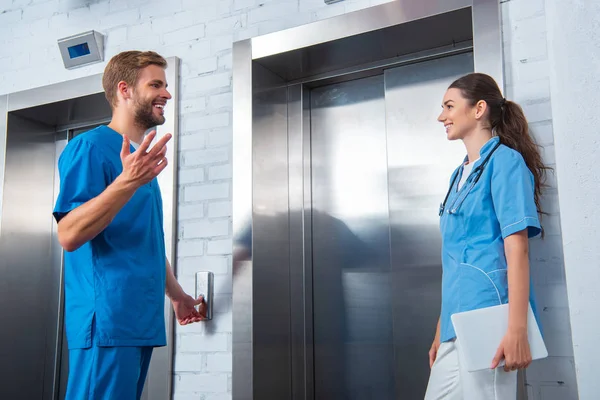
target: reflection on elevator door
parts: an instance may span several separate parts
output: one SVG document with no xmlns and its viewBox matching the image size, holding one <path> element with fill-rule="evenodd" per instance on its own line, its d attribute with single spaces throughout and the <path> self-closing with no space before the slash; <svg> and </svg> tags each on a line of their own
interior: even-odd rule
<svg viewBox="0 0 600 400">
<path fill-rule="evenodd" d="M 437 205 L 446 188 L 448 177 L 463 155 L 462 149 L 449 142 L 436 120 L 441 100 L 448 85 L 456 78 L 473 70 L 472 53 L 386 70 L 385 74 L 314 89 L 311 93 L 312 219 L 315 398 L 320 400 L 413 399 L 423 398 L 429 375 L 428 351 L 434 336 L 441 300 L 441 271 Z"/>
</svg>

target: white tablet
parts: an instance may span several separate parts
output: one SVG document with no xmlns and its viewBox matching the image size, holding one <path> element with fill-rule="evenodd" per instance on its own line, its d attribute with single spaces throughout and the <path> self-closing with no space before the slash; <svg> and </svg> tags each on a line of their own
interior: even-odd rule
<svg viewBox="0 0 600 400">
<path fill-rule="evenodd" d="M 476 310 L 453 314 L 451 318 L 457 338 L 460 343 L 459 350 L 461 352 L 462 360 L 466 365 L 466 369 L 471 372 L 489 369 L 498 348 L 507 331 L 508 325 L 508 315 L 509 311 L 508 304 L 505 304 Z M 548 357 L 548 353 L 532 309 L 529 304 L 528 317 L 528 337 L 532 359 L 536 360 Z M 499 366 L 504 366 L 503 360 Z"/>
</svg>

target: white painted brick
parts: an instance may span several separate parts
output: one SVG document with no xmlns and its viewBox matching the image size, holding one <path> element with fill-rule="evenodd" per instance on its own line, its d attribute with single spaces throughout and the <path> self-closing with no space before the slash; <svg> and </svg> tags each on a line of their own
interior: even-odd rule
<svg viewBox="0 0 600 400">
<path fill-rule="evenodd" d="M 558 216 L 549 215 L 551 216 L 545 216 L 544 221 L 544 228 L 546 232 L 547 235 L 561 235 L 560 220 Z"/>
<path fill-rule="evenodd" d="M 312 12 L 311 17 L 312 21 L 318 21 L 318 20 L 331 18 L 336 16 L 344 14 L 345 10 L 345 5 L 342 3 L 334 3 L 328 7 L 319 9 Z"/>
<path fill-rule="evenodd" d="M 180 336 L 192 334 L 199 335 L 204 334 L 206 331 L 205 322 L 196 323 L 184 325 L 176 324 L 175 334 Z M 180 278 L 185 280 L 185 284 L 188 285 L 189 283 L 189 291 L 185 291 L 192 296 L 195 296 L 195 277 L 187 275 Z"/>
<path fill-rule="evenodd" d="M 229 221 L 224 220 L 212 221 L 208 221 L 204 220 L 206 221 L 188 222 L 184 223 L 183 227 L 184 235 L 184 239 L 207 238 L 214 236 L 224 236 L 229 234 Z"/>
<path fill-rule="evenodd" d="M 205 39 L 207 40 L 202 40 L 195 42 L 191 44 L 191 51 L 194 57 L 189 59 L 187 62 L 192 62 L 192 60 L 195 60 L 208 58 L 213 55 L 211 52 L 211 43 L 210 39 Z"/>
<path fill-rule="evenodd" d="M 227 145 L 232 143 L 232 129 L 228 129 L 224 130 L 222 129 L 211 131 L 208 135 L 208 146 L 215 147 Z"/>
<path fill-rule="evenodd" d="M 228 161 L 229 157 L 229 152 L 224 149 L 208 149 L 204 150 L 192 150 L 184 152 L 184 164 L 186 167 L 189 166 L 202 165 L 218 163 Z"/>
<path fill-rule="evenodd" d="M 70 22 L 85 20 L 95 17 L 91 12 L 90 8 L 85 7 L 84 8 L 80 8 L 69 10 L 67 14 Z"/>
<path fill-rule="evenodd" d="M 232 239 L 226 239 L 224 240 L 212 240 L 208 242 L 208 248 L 207 253 L 210 255 L 216 255 L 220 254 L 223 255 L 227 255 L 231 254 L 232 250 Z"/>
<path fill-rule="evenodd" d="M 211 351 L 209 352 L 227 351 L 228 336 L 225 334 L 197 335 L 182 335 L 179 341 L 181 351 L 190 352 Z"/>
<path fill-rule="evenodd" d="M 206 395 L 205 400 L 232 400 L 232 394 L 230 393 L 222 393 L 218 394 L 207 394 L 207 397 Z M 231 389 L 228 389 L 229 392 L 231 392 Z"/>
<path fill-rule="evenodd" d="M 536 139 L 537 144 L 541 146 L 545 146 L 550 145 L 554 143 L 553 130 L 552 121 L 543 121 L 536 123 L 530 123 L 530 131 Z"/>
<path fill-rule="evenodd" d="M 204 241 L 200 240 L 180 240 L 178 243 L 178 256 L 199 256 L 203 255 L 204 251 Z"/>
<path fill-rule="evenodd" d="M 0 26 L 6 27 L 6 25 L 19 23 L 22 19 L 23 11 L 21 10 L 14 10 L 12 11 L 8 11 L 1 13 L 0 14 Z"/>
<path fill-rule="evenodd" d="M 215 293 L 224 294 L 228 294 L 232 293 L 232 277 L 230 273 L 226 275 L 216 275 L 214 278 L 214 287 Z M 216 240 L 212 240 L 214 241 L 209 242 L 209 254 L 211 254 L 211 249 L 210 244 L 221 241 Z M 228 254 L 231 253 L 231 248 L 228 248 Z M 225 247 L 224 244 L 219 244 L 220 246 Z"/>
<path fill-rule="evenodd" d="M 211 326 L 207 328 L 212 332 L 217 333 L 232 333 L 232 316 L 229 314 L 225 314 L 221 313 L 217 314 L 215 313 L 213 316 L 213 320 L 210 321 Z M 231 296 L 231 290 L 225 295 Z M 215 293 L 225 293 L 223 292 L 218 292 L 215 288 Z M 213 370 L 209 365 L 209 370 L 213 372 Z M 231 354 L 227 356 L 231 359 Z M 215 277 L 216 281 L 218 277 Z"/>
<path fill-rule="evenodd" d="M 228 314 L 231 310 L 231 294 L 215 294 L 214 299 L 213 312 L 216 314 Z"/>
<path fill-rule="evenodd" d="M 180 259 L 178 262 L 179 273 L 182 275 L 186 275 L 190 276 L 195 275 L 196 272 L 201 271 L 210 271 L 216 274 L 227 274 L 229 269 L 228 257 L 218 256 L 205 256 L 203 257 L 188 257 Z"/>
<path fill-rule="evenodd" d="M 324 1 L 318 0 L 304 0 L 300 2 L 299 3 L 299 11 L 301 12 L 312 11 L 320 9 L 340 8 L 340 4 L 339 3 L 333 4 L 326 6 L 324 6 Z"/>
<path fill-rule="evenodd" d="M 227 375 L 211 374 L 178 374 L 173 383 L 176 392 L 186 393 L 187 392 L 196 392 L 200 390 L 204 392 L 227 392 Z"/>
<path fill-rule="evenodd" d="M 517 22 L 511 25 L 511 32 L 512 36 L 511 38 L 513 42 L 526 43 L 531 37 L 538 36 L 541 34 L 545 36 L 547 30 L 546 27 L 546 19 L 544 14 L 535 17 L 527 18 Z"/>
<path fill-rule="evenodd" d="M 511 20 L 516 22 L 521 20 L 528 19 L 539 16 L 544 15 L 544 0 L 528 0 L 524 1 L 503 1 L 503 13 Z"/>
<path fill-rule="evenodd" d="M 199 185 L 189 186 L 185 187 L 184 192 L 184 201 L 188 202 L 209 200 L 216 199 L 224 199 L 229 198 L 230 194 L 230 187 L 229 183 L 220 183 L 218 184 L 213 184 Z"/>
<path fill-rule="evenodd" d="M 41 45 L 52 44 L 56 47 L 56 42 L 38 34 L 39 32 L 48 31 L 50 20 L 45 18 L 25 23 L 17 24 L 12 27 L 12 40 L 23 38 L 29 39 L 26 41 L 20 41 L 20 46 L 24 46 L 26 42 L 31 44 L 31 49 L 34 53 Z"/>
<path fill-rule="evenodd" d="M 176 328 L 176 334 L 183 333 L 203 333 L 204 324 L 193 324 L 182 326 L 177 323 L 175 326 Z M 193 296 L 195 293 L 195 279 L 192 277 L 184 277 L 177 279 L 183 290 L 186 293 Z"/>
<path fill-rule="evenodd" d="M 545 146 L 543 149 L 542 154 L 542 158 L 543 162 L 547 165 L 553 165 L 556 163 L 555 156 L 555 151 L 554 146 Z"/>
<path fill-rule="evenodd" d="M 13 0 L 0 0 L 0 12 L 3 12 L 11 9 L 13 4 Z"/>
<path fill-rule="evenodd" d="M 160 46 L 159 37 L 155 36 L 149 36 L 145 37 L 141 37 L 133 39 L 127 41 L 121 45 L 119 51 L 134 50 L 139 50 L 140 48 L 148 50 L 157 50 Z M 171 55 L 167 49 L 163 48 L 161 52 L 163 56 L 168 57 Z"/>
<path fill-rule="evenodd" d="M 217 56 L 201 60 L 195 62 L 192 68 L 193 74 L 198 75 L 204 74 L 215 71 L 217 68 L 218 60 Z"/>
<path fill-rule="evenodd" d="M 189 114 L 184 116 L 183 121 L 183 127 L 184 131 L 200 130 L 218 128 L 228 126 L 230 123 L 230 112 L 223 112 L 225 113 L 211 114 L 213 115 Z"/>
<path fill-rule="evenodd" d="M 258 25 L 255 25 L 239 31 L 234 32 L 234 37 L 235 41 L 239 41 L 255 37 L 259 35 L 259 29 Z"/>
<path fill-rule="evenodd" d="M 58 7 L 59 0 L 53 0 L 40 3 L 30 5 L 23 9 L 22 17 L 23 21 L 31 21 L 43 18 L 47 21 L 50 16 L 52 16 Z"/>
<path fill-rule="evenodd" d="M 542 196 L 540 200 L 541 206 L 543 211 L 552 214 L 559 214 L 559 199 L 557 193 L 547 193 Z"/>
<path fill-rule="evenodd" d="M 207 35 L 214 36 L 232 32 L 241 29 L 245 28 L 245 24 L 246 14 L 241 14 L 226 18 L 225 18 L 207 23 L 206 28 Z"/>
<path fill-rule="evenodd" d="M 370 5 L 367 1 L 361 0 L 359 1 L 347 1 L 346 3 L 345 12 L 348 13 L 354 12 L 362 9 L 370 7 Z"/>
<path fill-rule="evenodd" d="M 258 35 L 264 35 L 282 30 L 289 26 L 289 22 L 284 19 L 275 19 L 273 20 L 265 21 L 258 24 Z"/>
<path fill-rule="evenodd" d="M 37 50 L 30 53 L 29 59 L 31 64 L 45 63 L 52 59 L 54 54 L 52 53 L 56 52 L 56 48 L 54 46 L 51 48 L 41 48 Z M 1 59 L 0 61 L 0 65 L 3 65 Z"/>
<path fill-rule="evenodd" d="M 212 38 L 211 47 L 212 53 L 215 54 L 223 51 L 227 51 L 232 49 L 233 43 L 233 34 L 228 34 Z"/>
<path fill-rule="evenodd" d="M 538 239 L 530 241 L 531 257 L 532 260 L 542 261 L 546 262 L 547 261 L 559 262 L 563 260 L 562 241 L 560 237 L 546 237 L 542 240 Z M 542 224 L 545 224 L 546 218 L 545 216 L 542 220 Z"/>
<path fill-rule="evenodd" d="M 163 34 L 179 30 L 183 28 L 187 28 L 198 24 L 197 19 L 194 13 L 186 11 L 185 11 L 157 18 L 151 19 L 151 25 L 152 31 L 159 34 Z"/>
<path fill-rule="evenodd" d="M 522 62 L 516 62 L 511 68 L 513 82 L 510 83 L 513 84 L 520 82 L 530 82 L 539 79 L 548 79 L 550 71 L 548 61 L 547 59 L 540 59 L 542 60 L 537 60 Z"/>
<path fill-rule="evenodd" d="M 208 213 L 209 218 L 232 216 L 232 204 L 229 200 L 225 202 L 213 202 L 209 204 L 209 208 Z"/>
<path fill-rule="evenodd" d="M 217 180 L 230 179 L 232 176 L 232 165 L 230 164 L 225 164 L 227 165 L 214 166 L 210 167 L 209 170 L 209 180 Z"/>
<path fill-rule="evenodd" d="M 234 0 L 233 3 L 233 8 L 236 12 L 237 11 L 245 9 L 253 8 L 258 5 L 258 0 Z"/>
<path fill-rule="evenodd" d="M 547 58 L 547 44 L 546 35 L 544 32 L 540 32 L 528 37 L 524 38 L 520 41 L 511 41 L 509 46 L 505 47 L 505 53 L 515 62 L 522 62 L 520 63 L 536 61 Z"/>
<path fill-rule="evenodd" d="M 89 3 L 89 7 L 90 13 L 94 16 L 100 16 L 104 15 L 109 14 L 109 3 L 105 1 L 100 1 L 102 2 L 97 2 L 90 4 Z M 135 6 L 139 6 L 141 4 L 134 4 L 136 3 L 132 4 Z"/>
<path fill-rule="evenodd" d="M 248 24 L 255 24 L 261 22 L 278 19 L 282 17 L 288 17 L 299 12 L 298 3 L 297 1 L 286 0 L 275 3 L 266 3 L 262 6 L 251 10 L 248 14 Z"/>
<path fill-rule="evenodd" d="M 140 19 L 140 11 L 137 9 L 133 9 L 110 14 L 103 16 L 100 20 L 100 29 L 106 29 L 124 25 L 125 26 L 136 24 Z"/>
<path fill-rule="evenodd" d="M 183 9 L 196 15 L 196 18 L 204 22 L 213 20 L 218 19 L 219 15 L 219 8 L 218 3 L 226 0 L 220 0 L 219 2 L 210 0 L 183 0 L 182 3 Z"/>
<path fill-rule="evenodd" d="M 233 10 L 233 0 L 222 0 L 217 3 L 218 5 L 218 15 L 222 17 L 226 17 L 230 16 Z"/>
<path fill-rule="evenodd" d="M 120 0 L 110 0 L 109 3 L 109 12 L 113 12 L 125 10 L 131 7 L 130 2 L 128 2 Z"/>
<path fill-rule="evenodd" d="M 195 168 L 191 169 L 179 170 L 179 184 L 200 183 L 204 181 L 204 168 Z"/>
<path fill-rule="evenodd" d="M 229 54 L 224 54 L 218 57 L 218 66 L 220 69 L 224 69 L 231 70 L 232 68 L 232 53 L 227 53 Z"/>
<path fill-rule="evenodd" d="M 179 138 L 180 142 L 180 149 L 187 149 L 187 150 L 204 148 L 206 145 L 206 132 L 197 132 L 189 135 L 184 135 Z M 204 103 L 204 101 L 201 102 Z"/>
<path fill-rule="evenodd" d="M 575 383 L 574 381 L 572 385 L 550 385 L 542 384 L 540 390 L 540 399 L 545 400 L 579 400 L 579 398 L 576 394 L 576 390 L 574 389 Z"/>
<path fill-rule="evenodd" d="M 548 171 L 547 170 L 546 183 L 550 188 L 545 190 L 556 190 L 557 186 L 556 178 L 556 169 Z"/>
<path fill-rule="evenodd" d="M 150 22 L 145 22 L 140 24 L 129 26 L 127 28 L 128 32 L 127 33 L 128 38 L 133 39 L 131 38 L 135 38 L 147 36 L 152 34 L 152 23 Z"/>
<path fill-rule="evenodd" d="M 69 17 L 68 19 L 68 14 L 64 13 L 60 13 L 62 14 L 57 14 L 52 16 L 49 20 L 49 28 L 53 31 L 57 31 L 67 25 L 68 23 Z"/>
<path fill-rule="evenodd" d="M 200 397 L 201 396 L 198 392 L 192 393 L 182 393 L 175 391 L 173 394 L 173 400 L 205 400 L 204 396 Z M 177 377 L 174 379 L 176 380 L 179 378 Z"/>
<path fill-rule="evenodd" d="M 222 108 L 226 108 L 231 109 L 233 105 L 233 98 L 231 92 L 222 93 L 210 96 L 208 100 L 208 106 L 212 111 L 217 110 Z"/>
<path fill-rule="evenodd" d="M 194 78 L 188 79 L 188 82 L 186 84 L 187 91 L 192 92 L 203 92 L 210 91 L 215 89 L 224 88 L 230 88 L 232 76 L 231 72 L 222 72 L 220 73 L 213 74 L 206 76 L 202 76 Z"/>
<path fill-rule="evenodd" d="M 16 70 L 24 68 L 30 65 L 30 57 L 29 53 L 19 53 L 14 56 L 10 64 L 11 68 Z"/>
<path fill-rule="evenodd" d="M 195 25 L 164 34 L 162 43 L 166 45 L 176 44 L 180 43 L 184 43 L 189 44 L 188 42 L 198 40 L 205 36 L 205 29 L 204 25 Z"/>
<path fill-rule="evenodd" d="M 204 217 L 204 212 L 202 204 L 184 204 L 178 206 L 178 217 L 179 221 L 187 220 L 200 219 Z"/>
<path fill-rule="evenodd" d="M 550 84 L 549 79 L 542 79 L 526 83 L 520 83 L 517 85 L 513 85 L 507 88 L 506 93 L 507 98 L 520 104 L 543 99 L 550 99 Z"/>
<path fill-rule="evenodd" d="M 165 16 L 171 15 L 178 12 L 184 11 L 181 0 L 169 0 L 168 6 L 164 1 L 160 0 L 155 0 L 153 1 L 149 1 L 145 3 L 140 8 L 140 15 L 142 20 L 146 20 L 155 18 Z"/>
<path fill-rule="evenodd" d="M 542 382 L 562 382 L 570 378 L 574 378 L 575 371 L 573 361 L 563 357 L 547 357 L 549 358 L 534 361 L 527 372 L 527 379 L 533 381 Z M 575 379 L 567 381 L 571 382 L 575 382 Z"/>
<path fill-rule="evenodd" d="M 203 359 L 203 355 L 200 353 L 177 353 L 174 358 L 174 372 L 187 372 L 206 371 L 206 364 Z"/>
<path fill-rule="evenodd" d="M 527 120 L 531 123 L 548 120 L 552 114 L 550 101 L 541 101 L 533 103 L 525 104 L 521 104 Z"/>
<path fill-rule="evenodd" d="M 537 303 L 540 310 L 542 310 L 547 307 L 557 308 L 564 307 L 568 299 L 567 295 L 566 282 L 555 284 L 535 287 Z"/>
<path fill-rule="evenodd" d="M 112 29 L 108 31 L 107 32 L 107 36 L 106 43 L 107 45 L 120 44 L 125 43 L 127 40 L 127 34 L 128 28 L 126 27 L 121 27 L 119 28 Z"/>
<path fill-rule="evenodd" d="M 212 372 L 232 372 L 232 358 L 230 355 L 214 354 L 207 356 L 207 369 Z"/>
<path fill-rule="evenodd" d="M 568 307 L 560 307 L 554 308 L 550 307 L 546 307 L 540 314 L 541 325 L 544 332 L 544 340 L 550 356 L 559 357 L 573 357 L 573 348 L 569 342 L 563 339 L 566 337 L 570 337 L 570 319 Z"/>
</svg>

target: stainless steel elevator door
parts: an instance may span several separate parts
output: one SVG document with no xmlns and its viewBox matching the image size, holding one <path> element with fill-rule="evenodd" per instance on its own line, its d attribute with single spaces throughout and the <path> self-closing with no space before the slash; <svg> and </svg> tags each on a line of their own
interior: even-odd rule
<svg viewBox="0 0 600 400">
<path fill-rule="evenodd" d="M 56 226 L 52 219 L 57 137 L 52 127 L 9 113 L 2 215 L 2 229 L 0 237 L 0 294 L 2 298 L 0 309 L 3 325 L 0 331 L 0 399 L 54 399 L 59 308 L 61 261 L 62 250 L 58 250 L 55 242 Z"/>
<path fill-rule="evenodd" d="M 109 120 L 104 114 L 102 119 L 93 118 L 94 124 L 86 126 L 80 119 L 76 129 L 60 129 L 48 123 L 47 118 L 60 118 L 52 113 L 55 106 L 51 104 L 48 108 L 22 110 L 8 114 L 7 146 L 2 211 L 2 229 L 0 233 L 0 297 L 0 315 L 5 325 L 0 331 L 0 390 L 0 399 L 28 399 L 61 400 L 65 398 L 68 374 L 68 349 L 64 325 L 64 286 L 63 250 L 58 241 L 57 224 L 51 214 L 59 192 L 58 160 L 69 139 L 98 125 Z"/>
<path fill-rule="evenodd" d="M 441 300 L 441 275 L 438 206 L 446 191 L 450 173 L 462 159 L 464 151 L 460 143 L 448 143 L 442 126 L 436 120 L 445 90 L 454 79 L 473 70 L 472 53 L 387 70 L 383 75 L 313 89 L 311 93 L 312 245 L 315 398 L 319 400 L 418 399 L 424 396 L 429 374 L 428 351 L 434 336 Z"/>
</svg>

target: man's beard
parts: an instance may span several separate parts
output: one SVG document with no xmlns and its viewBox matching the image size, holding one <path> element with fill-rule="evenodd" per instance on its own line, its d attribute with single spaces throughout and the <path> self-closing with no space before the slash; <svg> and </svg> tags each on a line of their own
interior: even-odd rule
<svg viewBox="0 0 600 400">
<path fill-rule="evenodd" d="M 147 103 L 143 103 L 136 101 L 135 115 L 134 118 L 135 124 L 145 130 L 145 131 L 156 126 L 164 124 L 165 120 L 164 116 L 156 116 L 153 112 L 153 108 L 152 101 Z"/>
</svg>

